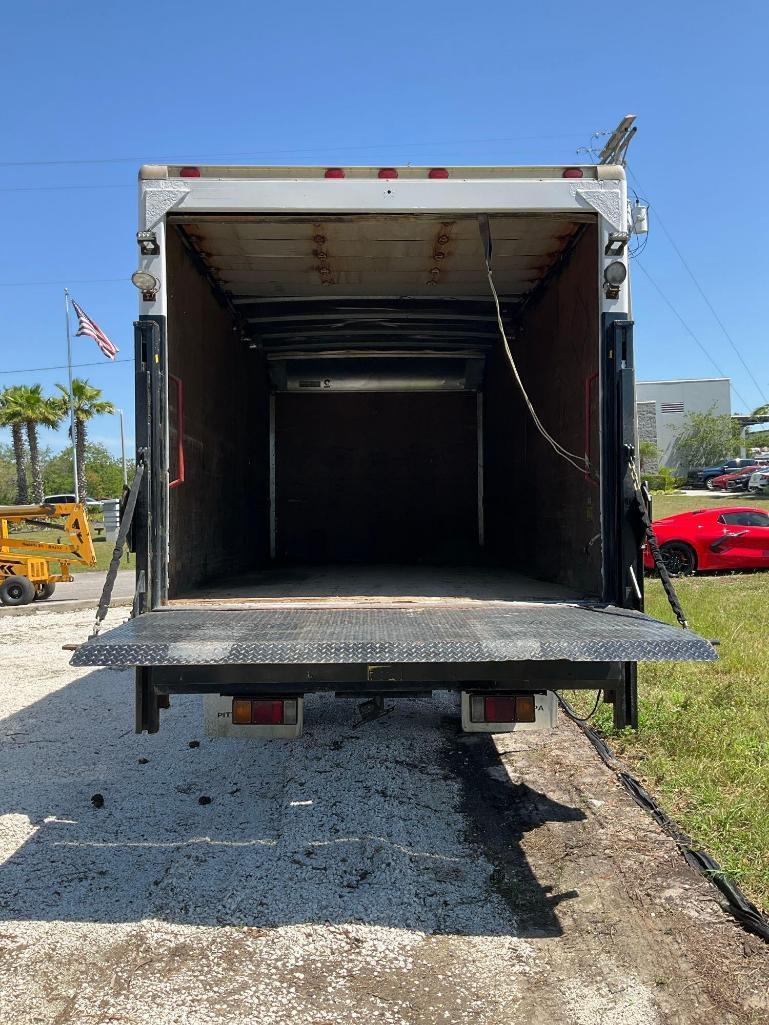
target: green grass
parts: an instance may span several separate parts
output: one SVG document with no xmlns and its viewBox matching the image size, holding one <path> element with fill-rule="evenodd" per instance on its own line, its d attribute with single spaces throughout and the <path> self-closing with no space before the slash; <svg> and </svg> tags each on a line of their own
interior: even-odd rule
<svg viewBox="0 0 769 1025">
<path fill-rule="evenodd" d="M 769 572 L 676 579 L 676 588 L 692 628 L 705 637 L 720 639 L 718 663 L 664 663 L 639 665 L 639 731 L 612 732 L 610 714 L 603 708 L 596 723 L 621 758 L 641 777 L 676 821 L 715 857 L 756 903 L 769 913 Z M 646 611 L 664 621 L 675 622 L 658 578 L 646 581 Z M 592 704 L 584 693 L 574 700 L 585 715 Z"/>
<path fill-rule="evenodd" d="M 97 563 L 95 567 L 86 566 L 80 563 L 74 562 L 70 563 L 70 569 L 73 574 L 83 572 L 106 571 L 111 561 L 114 545 L 94 536 L 93 541 Z M 66 533 L 62 530 L 44 530 L 13 532 L 12 537 L 19 537 L 47 543 L 67 542 Z M 121 569 L 133 568 L 135 564 L 134 556 L 130 554 L 127 560 L 125 554 L 121 559 Z M 58 571 L 58 566 L 54 565 L 54 570 Z M 92 529 L 96 525 L 92 524 Z"/>
<path fill-rule="evenodd" d="M 726 508 L 731 507 L 747 506 L 763 509 L 769 512 L 769 498 L 755 498 L 748 494 L 741 494 L 738 498 L 726 497 L 716 492 L 714 497 L 710 497 L 713 493 L 703 491 L 702 497 L 692 497 L 675 494 L 663 494 L 659 493 L 652 496 L 653 516 L 655 520 L 660 519 L 680 513 L 700 509 L 711 508 L 722 506 Z"/>
<path fill-rule="evenodd" d="M 765 909 L 769 910 L 769 573 L 695 578 L 677 581 L 677 590 L 692 627 L 706 637 L 720 639 L 719 662 L 711 665 L 683 664 L 648 664 L 640 667 L 639 680 L 642 705 L 639 734 L 627 734 L 620 739 L 619 752 L 632 760 L 663 797 L 678 821 L 713 853 L 723 866 Z M 655 617 L 674 621 L 658 579 L 648 582 L 646 609 Z"/>
</svg>

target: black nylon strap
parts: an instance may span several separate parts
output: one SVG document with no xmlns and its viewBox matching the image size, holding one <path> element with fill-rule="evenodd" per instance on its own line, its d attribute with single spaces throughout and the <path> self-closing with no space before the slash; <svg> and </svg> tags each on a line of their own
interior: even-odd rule
<svg viewBox="0 0 769 1025">
<path fill-rule="evenodd" d="M 678 622 L 683 629 L 688 629 L 688 623 L 671 578 L 664 562 L 642 493 L 634 486 L 634 499 L 638 514 L 644 529 L 644 535 L 670 605 Z"/>
<path fill-rule="evenodd" d="M 109 608 L 120 561 L 136 507 L 138 497 L 145 470 L 145 464 L 142 456 L 137 464 L 135 476 L 126 498 L 122 513 L 118 534 L 97 610 L 93 632 L 89 635 L 89 640 L 96 637 Z"/>
</svg>

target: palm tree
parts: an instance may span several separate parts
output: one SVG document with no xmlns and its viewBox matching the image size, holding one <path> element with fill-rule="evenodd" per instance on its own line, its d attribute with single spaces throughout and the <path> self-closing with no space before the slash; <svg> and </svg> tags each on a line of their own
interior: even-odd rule
<svg viewBox="0 0 769 1025">
<path fill-rule="evenodd" d="M 102 398 L 102 391 L 89 383 L 86 379 L 72 378 L 72 392 L 75 420 L 75 444 L 79 493 L 82 501 L 86 496 L 86 452 L 87 424 L 94 416 L 115 413 L 115 408 L 112 403 Z M 65 409 L 69 409 L 70 391 L 65 385 L 57 384 L 57 388 L 61 391 L 66 401 Z"/>
<path fill-rule="evenodd" d="M 11 431 L 16 468 L 17 484 L 17 503 L 26 505 L 29 501 L 29 494 L 26 471 L 26 454 L 23 429 L 25 422 L 25 406 L 21 386 L 11 386 L 4 389 L 0 396 L 0 425 L 9 427 Z"/>
<path fill-rule="evenodd" d="M 41 504 L 44 496 L 44 488 L 38 441 L 38 425 L 54 428 L 58 426 L 64 414 L 63 404 L 61 398 L 50 398 L 43 395 L 42 386 L 38 384 L 32 386 L 24 385 L 17 386 L 20 405 L 23 412 L 29 448 L 33 501 Z"/>
</svg>

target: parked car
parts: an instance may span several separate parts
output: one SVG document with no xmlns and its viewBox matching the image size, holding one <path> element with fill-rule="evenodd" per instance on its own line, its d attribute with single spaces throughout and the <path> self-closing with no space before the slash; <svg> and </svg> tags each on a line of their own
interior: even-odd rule
<svg viewBox="0 0 769 1025">
<path fill-rule="evenodd" d="M 691 472 L 688 476 L 689 481 L 693 486 L 713 488 L 713 481 L 719 476 L 745 469 L 756 464 L 755 458 L 733 458 L 725 460 L 718 465 L 702 468 Z"/>
<path fill-rule="evenodd" d="M 729 508 L 724 507 L 683 513 L 655 521 L 653 525 L 665 564 L 671 575 L 690 575 L 699 571 L 730 570 L 769 568 L 769 513 L 759 509 L 747 507 Z M 649 570 L 655 568 L 648 546 L 644 551 L 644 567 Z"/>
<path fill-rule="evenodd" d="M 747 492 L 749 487 L 749 482 L 753 474 L 759 467 L 750 467 L 747 471 L 732 476 L 731 480 L 727 484 L 726 490 L 731 493 L 740 492 Z"/>
<path fill-rule="evenodd" d="M 46 496 L 42 499 L 44 504 L 68 504 L 77 502 L 74 493 L 60 493 Z M 102 502 L 90 498 L 86 498 L 83 503 L 88 510 L 97 511 L 102 511 Z"/>
<path fill-rule="evenodd" d="M 752 493 L 756 494 L 769 491 L 769 466 L 754 472 L 751 476 L 748 485 L 748 490 Z"/>
<path fill-rule="evenodd" d="M 744 477 L 748 479 L 753 472 L 759 468 L 759 464 L 753 464 L 735 472 L 733 471 L 718 476 L 712 479 L 712 488 L 722 490 L 732 490 L 732 484 Z M 743 489 L 741 484 L 735 490 Z M 744 488 L 748 487 L 746 482 Z"/>
</svg>

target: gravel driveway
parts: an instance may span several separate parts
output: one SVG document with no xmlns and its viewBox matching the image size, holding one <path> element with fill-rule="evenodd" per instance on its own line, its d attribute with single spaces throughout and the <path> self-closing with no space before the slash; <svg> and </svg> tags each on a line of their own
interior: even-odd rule
<svg viewBox="0 0 769 1025">
<path fill-rule="evenodd" d="M 687 868 L 671 841 L 632 803 L 577 730 L 565 722 L 551 733 L 472 738 L 458 732 L 455 698 L 398 702 L 383 719 L 357 727 L 356 703 L 321 697 L 307 699 L 305 736 L 299 741 L 260 744 L 203 738 L 199 700 L 177 697 L 154 738 L 132 734 L 132 676 L 125 672 L 72 670 L 61 644 L 84 639 L 93 612 L 81 611 L 1 619 L 2 683 L 0 690 L 0 1022 L 88 1025 L 219 1025 L 370 1023 L 377 1025 L 556 1023 L 560 1025 L 767 1022 L 768 948 L 733 924 L 714 901 L 711 888 Z"/>
</svg>

